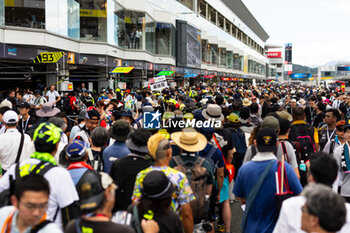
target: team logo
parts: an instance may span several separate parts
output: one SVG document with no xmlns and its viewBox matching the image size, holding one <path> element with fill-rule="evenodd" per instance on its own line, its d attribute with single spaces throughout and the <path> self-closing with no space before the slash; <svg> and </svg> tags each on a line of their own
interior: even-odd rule
<svg viewBox="0 0 350 233">
<path fill-rule="evenodd" d="M 272 138 L 271 136 L 264 136 L 263 138 L 265 142 L 265 146 L 266 145 L 270 144 L 270 142 Z"/>
<path fill-rule="evenodd" d="M 160 129 L 161 127 L 161 114 L 158 110 L 157 112 L 145 112 L 143 116 L 143 128 L 148 129 Z"/>
</svg>

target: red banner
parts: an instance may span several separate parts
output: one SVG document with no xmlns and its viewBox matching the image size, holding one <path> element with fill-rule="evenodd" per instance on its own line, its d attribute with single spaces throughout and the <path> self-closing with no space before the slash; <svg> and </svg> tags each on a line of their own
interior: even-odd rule
<svg viewBox="0 0 350 233">
<path fill-rule="evenodd" d="M 282 52 L 267 52 L 267 57 L 270 58 L 281 58 L 282 56 Z"/>
<path fill-rule="evenodd" d="M 204 75 L 203 78 L 207 78 L 211 79 L 215 77 L 217 75 Z"/>
</svg>

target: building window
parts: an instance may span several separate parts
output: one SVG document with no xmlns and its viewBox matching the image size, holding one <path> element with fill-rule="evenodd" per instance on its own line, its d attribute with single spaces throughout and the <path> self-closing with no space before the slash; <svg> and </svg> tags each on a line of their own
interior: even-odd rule
<svg viewBox="0 0 350 233">
<path fill-rule="evenodd" d="M 207 40 L 202 40 L 201 43 L 201 48 L 202 62 L 207 63 L 209 63 L 209 58 L 208 60 L 209 56 L 208 52 L 209 48 L 208 45 L 209 45 Z"/>
<path fill-rule="evenodd" d="M 236 26 L 232 25 L 232 34 L 236 39 L 237 37 L 237 30 Z"/>
<path fill-rule="evenodd" d="M 177 0 L 187 7 L 192 10 L 194 9 L 193 6 L 194 5 L 193 0 Z"/>
<path fill-rule="evenodd" d="M 219 48 L 219 57 L 220 61 L 219 64 L 220 66 L 224 66 L 225 68 L 226 64 L 226 49 L 224 48 Z"/>
<path fill-rule="evenodd" d="M 231 21 L 230 23 L 227 19 L 226 21 L 225 26 L 225 31 L 230 34 L 231 34 L 231 25 L 232 27 Z"/>
<path fill-rule="evenodd" d="M 211 7 L 209 7 L 209 20 L 216 25 L 216 13 L 217 13 L 215 9 Z"/>
<path fill-rule="evenodd" d="M 226 54 L 226 67 L 232 69 L 233 67 L 233 52 L 231 51 L 227 51 Z"/>
<path fill-rule="evenodd" d="M 210 63 L 213 64 L 218 64 L 218 45 L 212 44 L 210 44 Z"/>
<path fill-rule="evenodd" d="M 143 39 L 143 35 L 142 31 L 143 31 L 139 26 L 138 31 L 136 34 L 135 41 L 135 49 L 139 49 L 141 47 L 138 45 L 137 47 L 137 43 L 140 44 L 141 43 L 146 45 L 146 50 L 149 52 L 154 54 L 155 52 L 155 22 L 147 13 L 145 16 L 145 36 Z M 142 43 L 141 41 L 142 39 Z"/>
<path fill-rule="evenodd" d="M 67 5 L 68 3 L 68 15 L 67 13 L 68 19 L 68 36 L 75 39 L 79 39 L 80 37 L 80 8 L 79 3 L 73 0 L 68 0 Z"/>
<path fill-rule="evenodd" d="M 11 0 L 13 1 L 5 1 L 5 14 L 1 14 L 5 16 L 5 25 L 10 26 L 22 27 L 31 28 L 45 29 L 45 0 L 27 1 Z M 0 21 L 1 24 L 1 18 Z"/>
<path fill-rule="evenodd" d="M 202 17 L 207 18 L 206 13 L 206 7 L 207 3 L 203 0 L 201 0 L 198 6 L 199 6 L 199 10 L 198 10 L 201 16 L 204 16 Z"/>
<path fill-rule="evenodd" d="M 5 11 L 5 7 L 4 0 L 0 0 L 0 26 L 3 26 L 5 23 L 5 17 L 4 19 Z"/>
<path fill-rule="evenodd" d="M 117 39 L 117 45 L 123 48 L 141 50 L 146 50 L 152 53 L 155 53 L 155 23 L 153 19 L 148 15 L 143 12 L 139 12 L 124 10 L 120 7 L 115 10 L 117 30 L 115 39 Z"/>
<path fill-rule="evenodd" d="M 243 70 L 243 65 L 242 60 L 243 62 L 243 56 L 241 56 L 238 54 L 233 54 L 233 69 L 239 70 Z"/>
<path fill-rule="evenodd" d="M 223 29 L 224 29 L 224 17 L 220 14 L 218 14 L 218 26 Z"/>
<path fill-rule="evenodd" d="M 174 53 L 173 49 L 173 45 L 175 40 L 173 39 L 175 35 L 175 29 L 173 25 L 172 24 L 164 23 L 159 23 L 159 21 L 156 25 L 156 54 L 173 55 Z"/>
<path fill-rule="evenodd" d="M 86 40 L 90 40 L 106 42 L 107 40 L 107 12 L 106 7 L 107 3 L 106 0 L 80 0 L 80 38 Z"/>
</svg>

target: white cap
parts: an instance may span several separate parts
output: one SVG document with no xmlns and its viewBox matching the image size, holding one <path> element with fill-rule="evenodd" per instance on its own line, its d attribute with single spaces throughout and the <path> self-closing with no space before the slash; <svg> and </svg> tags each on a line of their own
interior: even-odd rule
<svg viewBox="0 0 350 233">
<path fill-rule="evenodd" d="M 13 123 L 17 123 L 19 119 L 18 115 L 15 111 L 11 110 L 9 110 L 5 112 L 3 116 L 3 120 L 6 124 Z"/>
</svg>

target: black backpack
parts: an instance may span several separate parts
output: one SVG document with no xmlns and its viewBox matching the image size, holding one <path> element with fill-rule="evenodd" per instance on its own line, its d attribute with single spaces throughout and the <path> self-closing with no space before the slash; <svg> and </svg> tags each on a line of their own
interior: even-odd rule
<svg viewBox="0 0 350 233">
<path fill-rule="evenodd" d="M 9 175 L 9 189 L 3 190 L 0 194 L 0 208 L 5 206 L 12 205 L 10 198 L 14 193 L 16 183 L 17 183 L 20 178 L 21 180 L 20 172 L 19 163 L 17 163 L 15 169 L 15 174 L 16 179 L 14 179 L 13 175 Z M 45 173 L 56 166 L 48 162 L 42 161 L 40 163 L 36 164 L 34 168 L 29 174 L 39 174 L 43 176 Z M 40 168 L 43 167 L 42 169 Z"/>
<path fill-rule="evenodd" d="M 71 114 L 72 112 L 72 104 L 71 106 L 70 101 L 72 97 L 73 96 L 68 96 L 64 99 L 63 104 L 63 108 L 62 106 L 63 111 L 67 113 L 67 114 Z"/>
<path fill-rule="evenodd" d="M 294 148 L 297 159 L 299 170 L 301 183 L 303 186 L 307 184 L 307 171 L 305 163 L 309 160 L 309 156 L 314 153 L 316 152 L 315 147 L 315 143 L 313 138 L 314 132 L 314 128 L 308 124 L 296 124 L 291 126 L 290 134 L 289 135 L 289 139 L 291 143 Z"/>
</svg>

